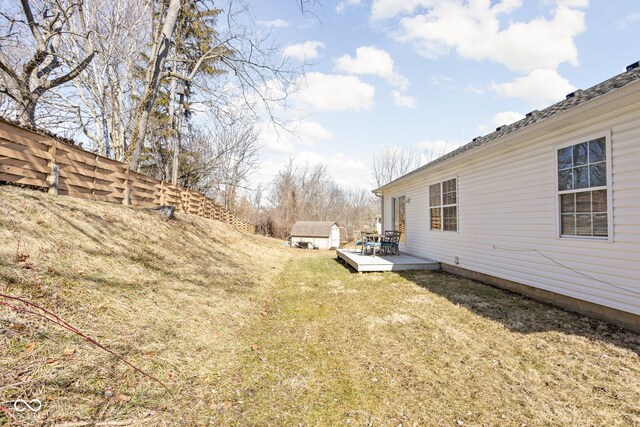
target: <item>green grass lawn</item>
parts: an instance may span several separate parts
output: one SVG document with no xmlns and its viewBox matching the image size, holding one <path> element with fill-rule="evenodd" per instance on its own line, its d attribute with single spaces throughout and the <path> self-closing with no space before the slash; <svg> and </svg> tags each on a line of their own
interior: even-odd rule
<svg viewBox="0 0 640 427">
<path fill-rule="evenodd" d="M 455 425 L 528 426 L 535 425 L 638 425 L 640 421 L 640 336 L 605 324 L 551 307 L 520 296 L 439 272 L 421 272 L 356 274 L 337 262 L 332 254 L 318 253 L 291 261 L 273 283 L 259 290 L 257 314 L 245 332 L 246 355 L 235 379 L 235 392 L 213 418 L 216 422 L 243 425 Z"/>
</svg>

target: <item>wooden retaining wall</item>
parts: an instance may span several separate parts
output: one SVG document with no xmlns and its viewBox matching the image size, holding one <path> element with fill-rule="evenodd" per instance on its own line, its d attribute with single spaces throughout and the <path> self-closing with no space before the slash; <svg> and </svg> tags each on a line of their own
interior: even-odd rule
<svg viewBox="0 0 640 427">
<path fill-rule="evenodd" d="M 24 185 L 48 190 L 53 193 L 88 199 L 148 207 L 164 205 L 175 205 L 178 212 L 187 213 L 228 223 L 242 232 L 255 233 L 255 226 L 240 220 L 233 214 L 202 194 L 129 170 L 126 164 L 84 150 L 43 133 L 21 127 L 0 117 L 0 182 Z"/>
</svg>

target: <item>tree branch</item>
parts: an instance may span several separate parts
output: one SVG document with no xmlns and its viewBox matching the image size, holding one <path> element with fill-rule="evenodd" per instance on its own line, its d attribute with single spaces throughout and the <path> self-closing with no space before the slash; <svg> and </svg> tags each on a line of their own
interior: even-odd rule
<svg viewBox="0 0 640 427">
<path fill-rule="evenodd" d="M 62 76 L 52 80 L 47 81 L 34 90 L 34 92 L 42 93 L 54 87 L 58 86 L 67 82 L 77 77 L 89 64 L 95 56 L 96 52 L 94 51 L 87 57 L 82 61 L 73 69 L 68 73 Z"/>
<path fill-rule="evenodd" d="M 17 82 L 19 78 L 13 69 L 11 68 L 9 59 L 1 49 L 0 52 L 0 70 L 1 70 L 10 77 L 16 82 Z"/>
<path fill-rule="evenodd" d="M 34 19 L 29 2 L 29 0 L 21 0 L 21 4 L 29 27 L 32 33 L 37 44 L 37 50 L 45 51 L 45 45 L 41 34 L 37 24 Z"/>
</svg>

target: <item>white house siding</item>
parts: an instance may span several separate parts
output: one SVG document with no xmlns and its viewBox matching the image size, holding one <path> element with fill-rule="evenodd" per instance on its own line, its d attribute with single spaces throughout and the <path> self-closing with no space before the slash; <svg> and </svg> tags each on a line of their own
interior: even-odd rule
<svg viewBox="0 0 640 427">
<path fill-rule="evenodd" d="M 382 203 L 382 215 L 381 213 L 382 229 L 385 230 L 391 230 L 393 229 L 391 208 L 392 210 L 392 197 L 385 192 L 383 195 L 381 205 Z M 398 194 L 397 191 L 392 194 Z"/>
<path fill-rule="evenodd" d="M 509 141 L 499 140 L 406 178 L 384 189 L 384 229 L 391 229 L 391 197 L 405 195 L 411 200 L 406 209 L 407 239 L 404 251 L 452 265 L 458 256 L 460 267 L 640 315 L 640 175 L 640 99 L 636 95 L 634 103 L 616 111 L 609 110 L 583 122 L 574 118 L 558 122 L 553 127 L 540 124 L 529 137 L 514 135 Z M 614 241 L 559 239 L 557 235 L 556 146 L 581 142 L 600 133 L 611 131 Z M 458 232 L 429 231 L 428 185 L 456 176 L 458 180 Z M 569 268 L 563 267 L 539 254 L 535 250 Z"/>
</svg>

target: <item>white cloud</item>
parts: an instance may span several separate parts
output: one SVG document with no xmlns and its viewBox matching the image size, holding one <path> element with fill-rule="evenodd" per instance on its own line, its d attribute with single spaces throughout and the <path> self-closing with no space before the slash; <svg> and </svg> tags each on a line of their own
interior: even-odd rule
<svg viewBox="0 0 640 427">
<path fill-rule="evenodd" d="M 363 159 L 347 155 L 341 152 L 333 152 L 329 154 L 323 154 L 312 151 L 303 151 L 296 155 L 296 164 L 301 165 L 307 164 L 311 166 L 322 164 L 326 165 L 328 173 L 336 183 L 346 188 L 372 188 L 372 174 L 371 169 Z"/>
<path fill-rule="evenodd" d="M 526 116 L 517 112 L 509 111 L 501 112 L 494 115 L 492 119 L 492 123 L 493 128 L 497 128 L 497 127 L 510 124 L 522 119 Z"/>
<path fill-rule="evenodd" d="M 476 86 L 472 84 L 468 84 L 464 89 L 465 94 L 466 93 L 478 95 L 482 95 L 485 93 L 485 89 L 481 87 Z"/>
<path fill-rule="evenodd" d="M 427 163 L 448 153 L 460 147 L 458 144 L 454 144 L 444 140 L 426 140 L 418 143 L 418 147 L 422 150 L 421 157 L 421 164 Z"/>
<path fill-rule="evenodd" d="M 294 95 L 296 101 L 317 111 L 331 111 L 336 112 L 350 110 L 358 112 L 371 109 L 374 104 L 375 87 L 363 82 L 358 77 L 352 76 L 324 74 L 317 72 L 312 72 L 306 74 L 300 88 L 299 92 Z"/>
<path fill-rule="evenodd" d="M 259 184 L 268 185 L 276 177 L 278 173 L 286 164 L 286 162 L 289 156 L 273 156 L 275 157 L 261 159 L 260 167 L 251 174 L 248 180 L 249 187 L 256 188 Z"/>
<path fill-rule="evenodd" d="M 364 46 L 356 49 L 356 56 L 344 55 L 336 59 L 335 64 L 335 70 L 349 74 L 364 75 L 374 75 L 383 78 L 393 85 L 403 91 L 407 89 L 409 85 L 408 79 L 397 72 L 394 65 L 394 62 L 390 55 L 385 51 L 372 46 Z"/>
<path fill-rule="evenodd" d="M 356 6 L 361 4 L 363 0 L 342 0 L 336 7 L 336 12 L 340 14 L 344 11 L 347 6 Z"/>
<path fill-rule="evenodd" d="M 261 20 L 257 21 L 258 23 L 259 24 L 265 27 L 276 28 L 284 28 L 289 26 L 288 22 L 282 19 L 274 19 L 276 20 L 265 21 Z"/>
<path fill-rule="evenodd" d="M 263 160 L 259 168 L 252 177 L 250 185 L 254 186 L 260 183 L 267 183 L 273 180 L 276 175 L 287 165 L 290 159 L 293 159 L 294 168 L 302 168 L 306 166 L 311 167 L 318 165 L 325 165 L 327 169 L 327 174 L 339 185 L 345 188 L 350 189 L 362 188 L 369 189 L 374 187 L 372 178 L 372 173 L 365 155 L 362 157 L 349 155 L 339 151 L 335 151 L 330 153 L 321 153 L 310 150 L 306 150 L 287 156 L 272 156 Z"/>
<path fill-rule="evenodd" d="M 398 91 L 392 91 L 391 94 L 395 105 L 399 107 L 412 108 L 417 108 L 418 104 L 417 100 L 415 97 L 404 95 Z"/>
<path fill-rule="evenodd" d="M 454 79 L 450 77 L 446 76 L 440 76 L 442 77 L 435 76 L 431 76 L 430 79 L 432 84 L 436 85 L 437 86 L 448 86 L 452 83 Z"/>
<path fill-rule="evenodd" d="M 285 137 L 274 135 L 268 136 L 262 135 L 261 138 L 262 146 L 265 151 L 269 153 L 278 154 L 289 154 L 294 152 L 295 148 L 293 144 Z"/>
<path fill-rule="evenodd" d="M 274 124 L 268 121 L 264 121 L 260 127 L 260 140 L 262 148 L 265 152 L 280 155 L 294 153 L 295 148 L 292 134 L 282 129 L 277 128 Z"/>
<path fill-rule="evenodd" d="M 486 124 L 482 124 L 478 126 L 478 131 L 482 134 L 487 134 L 493 132 L 496 128 L 513 123 L 525 117 L 526 116 L 522 114 L 517 112 L 509 111 L 501 112 L 494 115 L 491 120 L 491 123 Z"/>
<path fill-rule="evenodd" d="M 585 8 L 589 6 L 589 0 L 556 0 L 555 2 L 559 5 L 567 7 L 578 7 Z"/>
<path fill-rule="evenodd" d="M 384 16 L 390 17 L 402 12 L 409 13 L 421 5 L 420 13 L 400 19 L 400 30 L 395 36 L 398 41 L 412 43 L 419 54 L 429 58 L 436 58 L 454 52 L 464 59 L 487 60 L 506 65 L 511 70 L 528 72 L 540 68 L 556 69 L 559 64 L 567 62 L 573 65 L 578 65 L 578 51 L 573 39 L 585 29 L 585 14 L 582 9 L 589 4 L 581 0 L 557 0 L 551 18 L 539 17 L 527 22 L 520 22 L 509 20 L 505 27 L 501 28 L 501 15 L 508 15 L 522 6 L 522 0 L 507 0 L 497 3 L 486 1 L 471 1 L 415 0 L 398 5 L 393 8 L 387 0 L 377 0 L 372 7 L 372 18 L 376 17 L 380 7 L 385 6 L 388 13 Z"/>
<path fill-rule="evenodd" d="M 333 139 L 333 134 L 328 130 L 318 123 L 311 121 L 301 121 L 298 126 L 293 129 L 294 133 L 299 137 L 301 142 L 305 145 L 313 146 L 317 141 L 328 140 Z"/>
<path fill-rule="evenodd" d="M 319 56 L 318 49 L 325 47 L 324 43 L 317 41 L 307 41 L 302 43 L 290 45 L 282 49 L 282 54 L 285 56 L 291 57 L 301 61 L 304 61 L 308 59 L 314 59 Z"/>
<path fill-rule="evenodd" d="M 620 31 L 624 31 L 628 29 L 633 27 L 637 24 L 640 23 L 640 13 L 632 13 L 634 14 L 630 14 L 623 17 L 617 22 L 617 26 Z"/>
<path fill-rule="evenodd" d="M 510 98 L 519 98 L 525 100 L 534 108 L 543 108 L 556 101 L 560 100 L 567 94 L 577 89 L 570 82 L 558 74 L 557 71 L 548 69 L 534 70 L 526 76 L 516 78 L 510 82 L 502 83 L 493 83 L 491 87 L 498 95 Z"/>
<path fill-rule="evenodd" d="M 272 123 L 266 122 L 261 128 L 261 140 L 263 148 L 267 153 L 278 154 L 293 154 L 299 146 L 312 147 L 319 141 L 325 141 L 333 138 L 333 134 L 319 123 L 302 119 L 288 124 L 285 129 L 276 128 Z"/>
<path fill-rule="evenodd" d="M 371 18 L 373 21 L 391 18 L 400 14 L 405 14 L 412 13 L 418 6 L 428 7 L 432 1 L 426 0 L 406 0 L 402 1 L 396 0 L 373 0 Z"/>
</svg>

